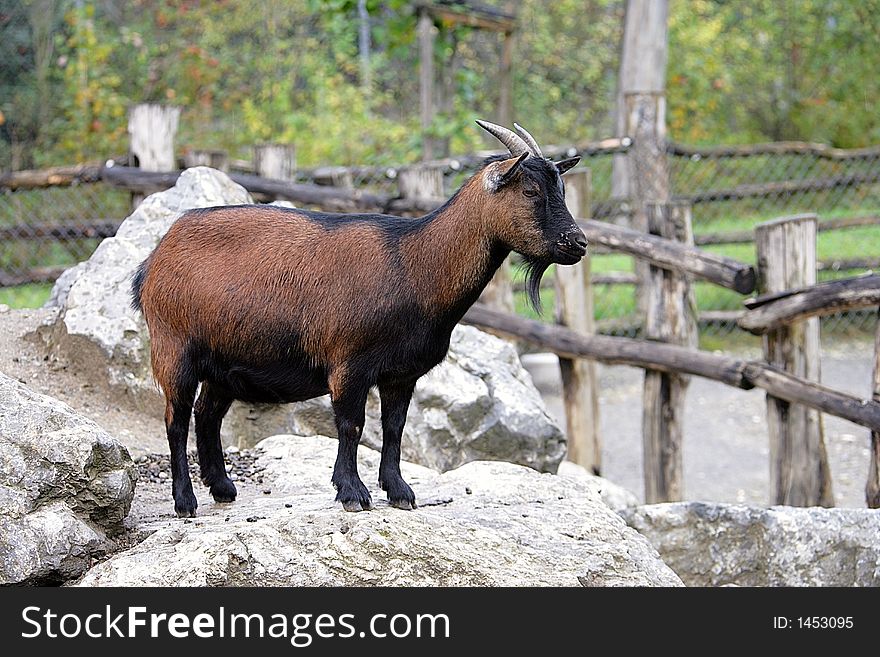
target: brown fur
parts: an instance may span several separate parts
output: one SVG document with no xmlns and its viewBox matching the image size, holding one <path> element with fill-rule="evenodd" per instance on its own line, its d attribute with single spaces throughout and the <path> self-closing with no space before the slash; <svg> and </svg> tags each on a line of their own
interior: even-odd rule
<svg viewBox="0 0 880 657">
<path fill-rule="evenodd" d="M 349 354 L 357 351 L 366 337 L 359 332 L 361 325 L 350 321 L 361 307 L 380 309 L 386 300 L 378 281 L 390 276 L 389 261 L 379 229 L 356 223 L 329 231 L 302 215 L 271 208 L 255 206 L 247 208 L 247 221 L 240 221 L 241 208 L 219 209 L 208 215 L 193 214 L 174 224 L 150 260 L 150 271 L 162 271 L 162 276 L 146 276 L 142 294 L 142 307 L 150 325 L 154 375 L 164 390 L 168 390 L 174 373 L 173 355 L 185 346 L 176 338 L 186 336 L 201 338 L 212 348 L 229 355 L 270 360 L 278 356 L 276 344 L 258 337 L 274 326 L 292 323 L 302 328 L 303 349 L 317 361 L 344 362 Z M 259 345 L 259 352 L 254 354 L 253 345 Z M 237 353 L 244 346 L 248 353 Z"/>
</svg>

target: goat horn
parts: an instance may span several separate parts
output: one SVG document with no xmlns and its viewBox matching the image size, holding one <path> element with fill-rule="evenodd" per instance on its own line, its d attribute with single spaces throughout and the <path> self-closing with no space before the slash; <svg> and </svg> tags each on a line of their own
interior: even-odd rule
<svg viewBox="0 0 880 657">
<path fill-rule="evenodd" d="M 477 124 L 495 137 L 505 145 L 513 156 L 518 156 L 524 153 L 534 154 L 527 142 L 514 132 L 501 126 L 482 120 L 476 120 Z"/>
<path fill-rule="evenodd" d="M 544 157 L 539 146 L 531 134 L 521 126 L 514 122 L 515 129 L 521 134 L 522 138 L 528 146 L 533 155 L 540 157 Z"/>
</svg>

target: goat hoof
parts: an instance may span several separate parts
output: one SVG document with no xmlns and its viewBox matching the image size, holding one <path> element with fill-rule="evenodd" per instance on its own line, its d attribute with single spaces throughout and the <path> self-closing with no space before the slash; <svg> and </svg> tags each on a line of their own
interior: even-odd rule
<svg viewBox="0 0 880 657">
<path fill-rule="evenodd" d="M 195 496 L 190 488 L 188 491 L 173 493 L 175 513 L 180 518 L 188 518 L 195 517 L 198 504 Z"/>
<path fill-rule="evenodd" d="M 191 506 L 187 505 L 186 506 L 180 505 L 175 504 L 175 512 L 178 518 L 191 518 L 196 516 L 196 505 Z"/>
<path fill-rule="evenodd" d="M 342 502 L 344 510 L 348 512 L 358 512 L 362 511 L 371 510 L 372 506 L 368 503 L 363 503 L 359 501 L 355 500 L 350 500 Z"/>
<path fill-rule="evenodd" d="M 237 496 L 237 491 L 235 486 L 232 481 L 227 478 L 214 484 L 210 488 L 213 499 L 218 503 L 229 503 L 234 502 Z"/>
<path fill-rule="evenodd" d="M 414 493 L 411 488 L 401 477 L 397 476 L 384 479 L 380 484 L 381 488 L 386 491 L 390 506 L 400 509 L 407 510 L 412 510 L 417 508 Z"/>
</svg>

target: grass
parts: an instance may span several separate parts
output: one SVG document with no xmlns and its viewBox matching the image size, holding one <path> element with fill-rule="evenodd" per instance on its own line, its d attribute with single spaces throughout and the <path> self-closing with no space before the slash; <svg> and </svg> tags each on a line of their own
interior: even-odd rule
<svg viewBox="0 0 880 657">
<path fill-rule="evenodd" d="M 52 284 L 32 284 L 24 285 L 8 288 L 0 288 L 0 304 L 5 304 L 12 308 L 37 308 L 43 305 L 48 299 L 52 288 Z"/>
</svg>

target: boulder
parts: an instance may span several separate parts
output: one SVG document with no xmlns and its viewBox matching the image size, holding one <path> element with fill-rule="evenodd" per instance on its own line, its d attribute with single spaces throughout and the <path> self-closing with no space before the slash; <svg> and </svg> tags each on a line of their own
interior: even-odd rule
<svg viewBox="0 0 880 657">
<path fill-rule="evenodd" d="M 447 359 L 418 381 L 410 407 L 402 441 L 403 458 L 442 472 L 475 460 L 502 460 L 529 466 L 540 471 L 555 472 L 566 451 L 565 436 L 547 410 L 527 371 L 521 365 L 517 352 L 510 343 L 468 326 L 457 326 L 453 332 Z M 260 405 L 231 412 L 224 424 L 229 441 L 248 447 L 256 442 L 253 438 L 282 433 L 301 435 L 336 435 L 330 398 L 326 397 L 286 406 Z M 374 389 L 369 396 L 362 443 L 381 450 L 382 437 L 380 401 Z"/>
<path fill-rule="evenodd" d="M 57 306 L 58 312 L 45 334 L 52 352 L 90 376 L 95 383 L 106 382 L 115 390 L 156 399 L 157 393 L 150 377 L 147 334 L 143 319 L 130 306 L 131 277 L 137 267 L 149 254 L 174 221 L 185 211 L 194 208 L 249 203 L 253 202 L 246 190 L 221 172 L 205 167 L 195 167 L 182 172 L 174 187 L 147 197 L 121 225 L 115 236 L 104 240 L 88 260 L 65 272 L 53 288 L 49 304 Z"/>
<path fill-rule="evenodd" d="M 637 507 L 621 512 L 628 524 L 650 540 L 666 563 L 690 586 L 880 586 L 880 510 L 868 509 L 774 507 L 768 508 L 716 503 L 682 502 Z"/>
<path fill-rule="evenodd" d="M 36 392 L 0 373 L 0 584 L 56 582 L 77 576 L 112 545 L 109 538 L 119 531 L 132 502 L 136 478 L 136 470 L 125 448 L 93 422 L 78 415 L 62 402 Z"/>
<path fill-rule="evenodd" d="M 593 487 L 578 478 L 539 473 L 532 469 L 503 462 L 473 462 L 443 474 L 404 461 L 402 471 L 415 490 L 420 508 L 406 512 L 390 507 L 373 485 L 374 511 L 345 514 L 333 500 L 329 480 L 336 449 L 335 441 L 324 437 L 275 436 L 260 443 L 257 464 L 273 495 L 215 509 L 191 522 L 160 520 L 143 529 L 155 531 L 144 542 L 93 567 L 78 583 L 82 586 L 173 586 L 304 585 L 473 586 L 502 585 L 533 586 L 676 586 L 682 583 L 659 558 L 653 547 L 604 504 Z M 362 445 L 359 451 L 359 467 L 365 483 L 376 480 L 379 453 Z"/>
<path fill-rule="evenodd" d="M 585 468 L 570 461 L 563 461 L 560 465 L 557 472 L 560 476 L 573 478 L 581 480 L 593 487 L 606 505 L 616 512 L 639 505 L 639 498 L 631 491 L 602 477 L 594 475 Z"/>
<path fill-rule="evenodd" d="M 94 384 L 105 383 L 111 393 L 120 393 L 159 415 L 163 412 L 160 397 L 149 371 L 149 337 L 142 317 L 130 308 L 130 277 L 181 213 L 192 208 L 253 202 L 245 190 L 221 172 L 205 167 L 197 167 L 184 171 L 173 188 L 148 197 L 120 227 L 115 237 L 104 240 L 89 260 L 65 272 L 54 287 L 50 301 L 58 311 L 43 334 L 53 356 L 66 360 Z M 403 445 L 404 458 L 444 471 L 475 459 L 499 459 L 524 464 L 542 471 L 554 471 L 565 454 L 565 440 L 510 344 L 472 328 L 460 327 L 453 333 L 449 358 L 419 382 L 410 410 Z M 222 435 L 225 445 L 251 446 L 266 436 L 281 433 L 336 435 L 330 400 L 326 397 L 293 406 L 234 404 L 225 421 Z M 375 391 L 370 398 L 364 443 L 376 447 L 381 445 L 380 407 Z"/>
</svg>

